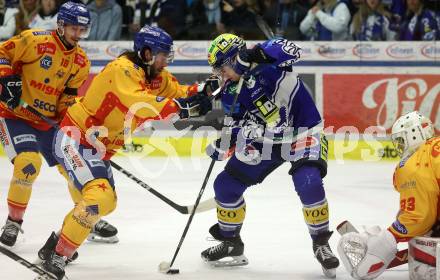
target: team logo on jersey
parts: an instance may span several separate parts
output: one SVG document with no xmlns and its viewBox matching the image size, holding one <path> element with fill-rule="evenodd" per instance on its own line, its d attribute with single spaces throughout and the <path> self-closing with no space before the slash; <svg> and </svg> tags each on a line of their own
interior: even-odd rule
<svg viewBox="0 0 440 280">
<path fill-rule="evenodd" d="M 11 50 L 15 48 L 15 43 L 11 41 L 9 42 L 5 45 L 5 49 L 7 50 Z"/>
<path fill-rule="evenodd" d="M 79 54 L 75 54 L 74 63 L 75 64 L 79 65 L 80 67 L 84 67 L 86 64 L 86 58 L 83 56 Z"/>
<path fill-rule="evenodd" d="M 248 80 L 246 82 L 246 86 L 248 89 L 252 89 L 255 85 L 256 84 L 256 80 L 254 76 L 250 76 Z"/>
<path fill-rule="evenodd" d="M 398 232 L 405 235 L 409 232 L 408 231 L 405 226 L 400 223 L 400 221 L 396 220 L 392 225 L 393 229 L 394 229 Z"/>
<path fill-rule="evenodd" d="M 48 56 L 44 56 L 40 61 L 40 67 L 47 70 L 52 66 L 52 57 Z"/>
<path fill-rule="evenodd" d="M 31 33 L 36 36 L 45 35 L 50 35 L 51 33 L 51 31 L 35 31 Z"/>
<path fill-rule="evenodd" d="M 149 86 L 150 89 L 152 90 L 159 89 L 161 87 L 162 81 L 162 76 L 161 78 L 160 76 L 152 80 Z"/>
<path fill-rule="evenodd" d="M 9 60 L 4 58 L 0 58 L 0 65 L 10 65 L 10 61 Z"/>
<path fill-rule="evenodd" d="M 56 50 L 56 45 L 50 42 L 45 42 L 47 43 L 41 43 L 37 45 L 37 53 L 40 54 L 48 53 L 49 54 L 55 54 Z"/>
<path fill-rule="evenodd" d="M 253 102 L 256 107 L 263 117 L 267 123 L 273 122 L 275 118 L 276 119 L 278 115 L 279 109 L 266 95 L 261 95 L 260 97 Z"/>
</svg>

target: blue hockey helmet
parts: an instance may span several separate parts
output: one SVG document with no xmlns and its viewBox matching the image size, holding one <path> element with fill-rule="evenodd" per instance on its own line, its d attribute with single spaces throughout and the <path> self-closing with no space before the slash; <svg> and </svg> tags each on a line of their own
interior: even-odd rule
<svg viewBox="0 0 440 280">
<path fill-rule="evenodd" d="M 142 51 L 146 48 L 149 48 L 154 56 L 160 52 L 164 53 L 168 55 L 167 59 L 168 63 L 171 63 L 174 57 L 173 40 L 169 34 L 161 28 L 145 25 L 140 31 L 135 34 L 134 43 L 134 50 L 138 53 Z"/>
<path fill-rule="evenodd" d="M 90 14 L 85 5 L 78 3 L 70 2 L 70 1 L 63 4 L 59 9 L 57 18 L 57 22 L 60 27 L 64 27 L 66 24 L 70 25 L 81 26 L 86 27 L 82 33 L 81 38 L 87 38 L 89 34 L 90 30 L 90 23 L 91 21 Z"/>
</svg>

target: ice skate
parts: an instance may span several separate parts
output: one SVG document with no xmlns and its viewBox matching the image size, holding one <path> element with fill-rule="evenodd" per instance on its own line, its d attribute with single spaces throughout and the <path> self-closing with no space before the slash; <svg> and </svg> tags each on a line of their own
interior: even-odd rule
<svg viewBox="0 0 440 280">
<path fill-rule="evenodd" d="M 35 263 L 40 264 L 42 263 L 49 258 L 54 251 L 59 239 L 55 232 L 52 232 L 50 236 L 44 245 L 38 252 L 38 259 Z M 71 262 L 77 259 L 78 258 L 78 254 L 76 251 L 71 258 L 67 258 L 66 261 L 66 265 Z"/>
<path fill-rule="evenodd" d="M 87 238 L 87 240 L 92 242 L 109 243 L 115 243 L 119 242 L 119 240 L 117 236 L 116 236 L 118 232 L 116 228 L 115 227 L 104 220 L 100 219 L 94 226 L 91 232 Z"/>
<path fill-rule="evenodd" d="M 42 265 L 43 269 L 52 275 L 56 277 L 56 279 L 61 280 L 64 278 L 65 274 L 65 268 L 67 260 L 67 257 L 59 255 L 54 251 L 50 254 L 50 255 L 48 259 L 44 261 Z"/>
<path fill-rule="evenodd" d="M 329 232 L 324 232 L 319 234 L 313 242 L 313 248 L 314 254 L 317 259 L 321 264 L 324 275 L 329 278 L 336 278 L 336 269 L 339 265 L 339 261 L 337 257 L 333 253 L 328 243 L 328 241 L 331 236 L 333 232 L 327 231 Z"/>
<path fill-rule="evenodd" d="M 23 233 L 23 230 L 21 229 L 21 225 L 23 221 L 15 221 L 8 217 L 5 224 L 2 228 L 2 233 L 0 237 L 0 242 L 7 246 L 11 247 L 14 246 L 17 240 L 18 234 L 19 232 Z"/>
<path fill-rule="evenodd" d="M 202 259 L 212 266 L 217 267 L 243 266 L 248 264 L 248 260 L 244 254 L 244 245 L 239 235 L 232 238 L 226 238 L 220 235 L 218 223 L 210 228 L 210 232 L 213 237 L 222 243 L 204 250 L 201 254 Z"/>
</svg>

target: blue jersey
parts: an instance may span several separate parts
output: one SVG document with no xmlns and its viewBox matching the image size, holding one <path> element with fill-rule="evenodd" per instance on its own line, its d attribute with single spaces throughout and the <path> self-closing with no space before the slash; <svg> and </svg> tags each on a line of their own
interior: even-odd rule
<svg viewBox="0 0 440 280">
<path fill-rule="evenodd" d="M 413 15 L 406 20 L 403 25 L 400 36 L 400 40 L 409 41 L 428 41 L 435 40 L 439 38 L 439 25 L 436 14 L 432 11 L 427 9 L 423 9 L 420 15 Z"/>
<path fill-rule="evenodd" d="M 255 123 L 264 126 L 266 130 L 270 128 L 274 134 L 281 134 L 287 129 L 310 128 L 314 127 L 322 121 L 319 113 L 309 92 L 292 68 L 292 64 L 300 59 L 300 48 L 289 41 L 281 39 L 268 41 L 260 45 L 267 54 L 275 58 L 275 62 L 271 65 L 266 66 L 258 73 L 250 77 L 243 85 L 238 97 L 233 113 L 233 118 L 237 124 Z M 228 81 L 225 86 L 222 92 L 222 102 L 225 113 L 229 113 L 236 92 L 237 82 Z"/>
</svg>

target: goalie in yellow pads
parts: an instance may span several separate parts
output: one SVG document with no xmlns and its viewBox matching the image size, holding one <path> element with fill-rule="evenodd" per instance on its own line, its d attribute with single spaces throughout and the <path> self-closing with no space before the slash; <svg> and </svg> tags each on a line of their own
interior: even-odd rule
<svg viewBox="0 0 440 280">
<path fill-rule="evenodd" d="M 377 227 L 370 228 L 363 233 L 349 233 L 344 235 L 339 242 L 338 250 L 345 266 L 354 279 L 373 279 L 381 275 L 394 258 L 397 251 L 397 242 L 405 242 L 415 237 L 427 235 L 438 236 L 440 232 L 435 230 L 437 221 L 440 217 L 439 213 L 440 161 L 440 137 L 435 137 L 433 124 L 429 119 L 414 111 L 400 117 L 392 127 L 392 141 L 401 158 L 401 160 L 395 169 L 393 180 L 394 187 L 400 194 L 400 210 L 396 219 L 388 229 L 382 230 Z"/>
</svg>

